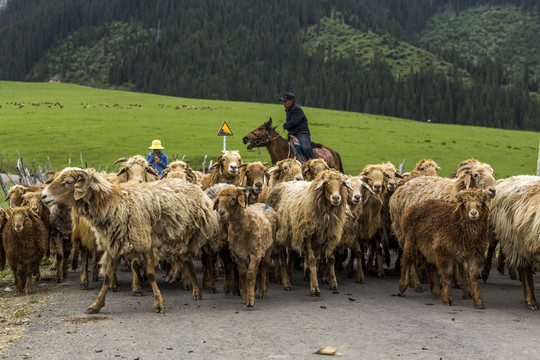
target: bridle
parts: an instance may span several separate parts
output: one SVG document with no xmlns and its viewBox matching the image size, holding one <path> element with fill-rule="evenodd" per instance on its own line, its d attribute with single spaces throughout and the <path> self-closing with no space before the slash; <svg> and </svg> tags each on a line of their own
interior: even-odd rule
<svg viewBox="0 0 540 360">
<path fill-rule="evenodd" d="M 257 139 L 250 142 L 256 147 L 266 146 L 271 142 L 281 136 L 280 135 L 280 134 L 276 132 L 277 133 L 275 137 L 271 138 L 269 135 L 268 130 L 267 131 L 264 135 L 255 133 L 255 130 L 249 133 L 255 135 Z M 265 141 L 264 143 L 261 141 Z"/>
</svg>

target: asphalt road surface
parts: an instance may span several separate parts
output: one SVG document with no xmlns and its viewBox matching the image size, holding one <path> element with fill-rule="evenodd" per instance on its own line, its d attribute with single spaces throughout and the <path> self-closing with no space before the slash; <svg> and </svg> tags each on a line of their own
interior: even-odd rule
<svg viewBox="0 0 540 360">
<path fill-rule="evenodd" d="M 374 275 L 366 275 L 366 284 L 360 284 L 338 273 L 339 289 L 335 294 L 321 283 L 321 297 L 309 297 L 309 285 L 296 270 L 293 280 L 294 292 L 284 291 L 281 285 L 271 281 L 267 300 L 256 300 L 255 308 L 247 309 L 238 296 L 225 296 L 221 289 L 223 278 L 217 279 L 218 292 L 212 295 L 203 289 L 203 300 L 191 300 L 191 291 L 182 290 L 181 283 L 165 284 L 162 272 L 158 274 L 158 283 L 165 298 L 165 314 L 153 314 L 153 299 L 149 283 L 144 283 L 144 297 L 132 297 L 130 290 L 131 273 L 119 271 L 119 287 L 117 292 L 109 292 L 105 306 L 98 315 L 86 315 L 85 311 L 98 294 L 100 283 L 91 283 L 89 291 L 80 289 L 78 283 L 80 271 L 72 272 L 64 283 L 56 285 L 53 295 L 42 306 L 23 334 L 1 357 L 7 359 L 272 359 L 316 359 L 322 356 L 313 353 L 326 345 L 337 349 L 337 358 L 357 359 L 540 359 L 540 311 L 529 310 L 523 298 L 520 282 L 498 273 L 494 270 L 487 284 L 479 284 L 486 310 L 475 310 L 471 299 L 461 299 L 461 290 L 453 288 L 454 306 L 445 306 L 427 291 L 419 294 L 408 288 L 405 297 L 392 296 L 397 293 L 399 276 L 388 269 L 386 280 L 377 279 Z M 540 281 L 536 274 L 536 297 L 540 300 Z"/>
</svg>

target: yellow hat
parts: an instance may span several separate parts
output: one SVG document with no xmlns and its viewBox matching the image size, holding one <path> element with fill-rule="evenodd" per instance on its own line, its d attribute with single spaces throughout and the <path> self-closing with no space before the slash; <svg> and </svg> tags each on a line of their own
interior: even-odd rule
<svg viewBox="0 0 540 360">
<path fill-rule="evenodd" d="M 160 140 L 153 140 L 152 143 L 152 145 L 148 148 L 152 150 L 155 149 L 164 149 L 164 147 L 162 147 L 161 142 Z"/>
</svg>

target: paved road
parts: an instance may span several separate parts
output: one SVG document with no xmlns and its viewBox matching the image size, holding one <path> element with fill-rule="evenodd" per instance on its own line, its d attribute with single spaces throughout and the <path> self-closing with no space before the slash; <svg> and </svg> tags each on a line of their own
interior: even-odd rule
<svg viewBox="0 0 540 360">
<path fill-rule="evenodd" d="M 409 289 L 404 298 L 391 295 L 397 292 L 399 276 L 389 271 L 384 281 L 368 275 L 366 284 L 361 285 L 338 274 L 339 293 L 333 293 L 322 285 L 320 298 L 309 297 L 309 286 L 297 273 L 293 279 L 294 292 L 285 292 L 279 284 L 270 283 L 268 300 L 256 300 L 255 308 L 249 309 L 242 305 L 239 297 L 227 297 L 221 291 L 215 294 L 203 293 L 203 301 L 191 300 L 191 292 L 181 289 L 180 283 L 166 284 L 160 274 L 158 282 L 165 299 L 166 314 L 153 314 L 152 309 L 153 299 L 149 285 L 145 283 L 145 296 L 132 298 L 129 288 L 130 273 L 119 273 L 120 291 L 108 294 L 106 305 L 98 315 L 85 315 L 84 311 L 96 297 L 100 286 L 94 284 L 89 291 L 79 289 L 77 278 L 80 272 L 69 273 L 69 279 L 56 287 L 55 294 L 41 308 L 21 339 L 17 340 L 2 357 L 6 359 L 104 359 L 109 358 L 132 359 L 272 359 L 316 359 L 314 352 L 326 345 L 337 348 L 342 358 L 355 359 L 526 359 L 540 358 L 540 311 L 528 310 L 523 299 L 520 283 L 494 271 L 488 284 L 480 284 L 486 310 L 476 310 L 470 300 L 462 300 L 458 288 L 453 291 L 455 306 L 444 306 L 427 292 L 419 294 Z M 536 297 L 540 299 L 538 274 L 535 279 L 537 286 Z M 221 277 L 217 284 L 219 289 L 223 283 Z"/>
</svg>

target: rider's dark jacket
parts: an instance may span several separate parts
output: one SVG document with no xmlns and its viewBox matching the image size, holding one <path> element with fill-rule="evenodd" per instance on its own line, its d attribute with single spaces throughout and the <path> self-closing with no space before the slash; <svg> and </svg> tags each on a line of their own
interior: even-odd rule
<svg viewBox="0 0 540 360">
<path fill-rule="evenodd" d="M 300 106 L 295 103 L 288 109 L 286 109 L 286 121 L 283 125 L 284 129 L 288 130 L 289 135 L 295 136 L 301 133 L 308 133 L 309 135 L 309 130 L 306 116 Z"/>
</svg>

